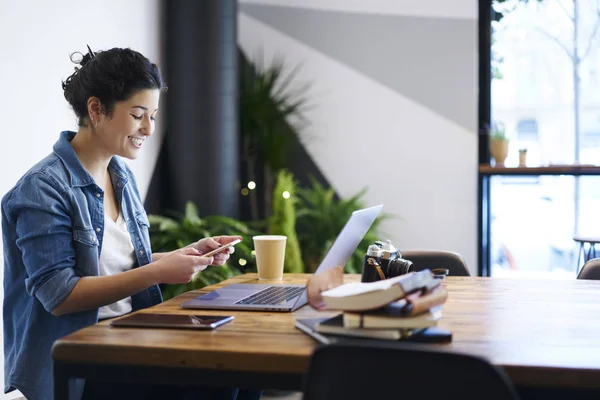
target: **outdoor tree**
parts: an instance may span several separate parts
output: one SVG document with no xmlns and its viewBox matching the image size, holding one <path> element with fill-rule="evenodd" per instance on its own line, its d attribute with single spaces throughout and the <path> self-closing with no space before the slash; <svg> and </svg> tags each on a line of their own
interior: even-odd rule
<svg viewBox="0 0 600 400">
<path fill-rule="evenodd" d="M 595 43 L 600 25 L 600 3 L 596 0 L 553 0 L 564 13 L 569 22 L 570 40 L 566 40 L 551 33 L 541 27 L 536 27 L 536 31 L 552 41 L 562 49 L 572 65 L 573 95 L 574 131 L 575 136 L 574 157 L 576 162 L 580 162 L 580 147 L 581 137 L 580 118 L 581 82 L 580 71 L 582 63 L 588 56 L 592 47 Z M 584 16 L 593 16 L 591 23 L 584 24 L 583 19 Z M 594 8 L 591 11 L 590 6 Z"/>
<path fill-rule="evenodd" d="M 553 42 L 562 49 L 565 55 L 569 60 L 572 68 L 573 98 L 574 159 L 576 163 L 580 162 L 581 138 L 581 65 L 588 56 L 596 40 L 600 23 L 600 3 L 596 0 L 552 0 L 559 6 L 568 22 L 570 38 L 562 38 L 549 32 L 544 27 L 536 27 L 536 31 Z M 578 232 L 579 221 L 580 189 L 580 176 L 575 176 L 574 181 L 574 231 Z"/>
<path fill-rule="evenodd" d="M 521 4 L 527 4 L 531 2 L 541 2 L 545 0 L 492 0 L 493 8 L 493 20 L 497 23 L 501 21 L 504 15 L 513 11 Z M 494 44 L 495 40 L 492 29 L 491 45 L 492 49 L 491 65 L 492 71 L 492 79 L 502 79 L 501 66 L 503 59 L 501 55 L 494 51 Z"/>
</svg>

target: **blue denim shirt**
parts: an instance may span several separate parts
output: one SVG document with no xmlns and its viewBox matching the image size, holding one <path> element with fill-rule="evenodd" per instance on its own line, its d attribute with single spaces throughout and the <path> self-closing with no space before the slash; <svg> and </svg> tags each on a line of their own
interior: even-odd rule
<svg viewBox="0 0 600 400">
<path fill-rule="evenodd" d="M 97 322 L 98 309 L 56 317 L 50 312 L 67 297 L 80 278 L 86 276 L 97 276 L 104 229 L 104 193 L 80 163 L 70 143 L 76 133 L 64 131 L 54 146 L 52 153 L 30 169 L 2 199 L 2 223 L 4 254 L 4 293 L 3 316 L 5 372 L 5 393 L 17 388 L 30 400 L 53 399 L 52 361 L 51 354 L 52 345 L 57 339 Z M 148 230 L 149 224 L 133 175 L 125 163 L 118 157 L 113 157 L 109 165 L 113 186 L 131 237 L 139 266 L 151 263 L 151 250 Z M 159 286 L 153 286 L 131 297 L 134 310 L 151 306 L 162 302 Z M 73 388 L 76 394 L 82 390 L 82 380 Z"/>
</svg>

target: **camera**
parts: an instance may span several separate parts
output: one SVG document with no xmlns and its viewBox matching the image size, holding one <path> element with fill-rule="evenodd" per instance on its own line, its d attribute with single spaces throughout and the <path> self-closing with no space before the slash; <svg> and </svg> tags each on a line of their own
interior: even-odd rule
<svg viewBox="0 0 600 400">
<path fill-rule="evenodd" d="M 372 282 L 406 274 L 413 271 L 413 263 L 409 260 L 403 259 L 400 251 L 393 246 L 390 240 L 384 241 L 376 241 L 368 247 L 364 259 L 362 271 L 361 282 Z"/>
</svg>

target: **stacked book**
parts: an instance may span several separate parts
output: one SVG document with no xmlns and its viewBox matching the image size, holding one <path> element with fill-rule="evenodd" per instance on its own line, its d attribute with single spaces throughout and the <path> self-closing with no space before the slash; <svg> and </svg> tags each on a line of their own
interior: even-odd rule
<svg viewBox="0 0 600 400">
<path fill-rule="evenodd" d="M 330 336 L 339 336 L 394 340 L 407 339 L 423 335 L 426 330 L 434 329 L 442 317 L 443 306 L 447 298 L 447 290 L 429 270 L 425 270 L 379 281 L 366 283 L 360 282 L 345 284 L 323 292 L 322 296 L 327 310 L 335 310 L 342 311 L 335 316 L 324 318 L 305 318 L 296 320 L 296 327 L 323 342 L 329 342 Z"/>
</svg>

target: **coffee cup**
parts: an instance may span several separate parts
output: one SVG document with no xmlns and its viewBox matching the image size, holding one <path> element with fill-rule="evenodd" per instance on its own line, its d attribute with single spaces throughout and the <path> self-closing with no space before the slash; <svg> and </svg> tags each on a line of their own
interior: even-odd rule
<svg viewBox="0 0 600 400">
<path fill-rule="evenodd" d="M 281 280 L 283 277 L 285 250 L 287 237 L 282 235 L 259 235 L 253 237 L 257 269 L 259 279 L 264 280 Z"/>
</svg>

